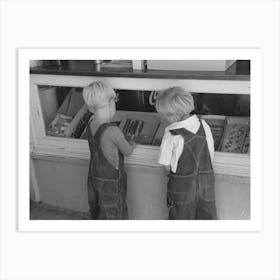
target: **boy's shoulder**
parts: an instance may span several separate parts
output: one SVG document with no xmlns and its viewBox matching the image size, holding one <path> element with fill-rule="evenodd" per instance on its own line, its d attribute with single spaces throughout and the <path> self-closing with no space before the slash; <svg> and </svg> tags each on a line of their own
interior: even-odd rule
<svg viewBox="0 0 280 280">
<path fill-rule="evenodd" d="M 113 124 L 112 124 L 108 125 L 108 126 L 104 132 L 105 133 L 113 137 L 117 136 L 118 135 L 122 134 L 122 132 L 118 126 Z"/>
<path fill-rule="evenodd" d="M 125 140 L 124 134 L 123 133 L 119 127 L 115 125 L 111 125 L 106 128 L 107 129 L 103 132 L 102 137 L 102 141 L 106 141 L 107 143 L 111 142 L 112 143 L 123 143 Z"/>
</svg>

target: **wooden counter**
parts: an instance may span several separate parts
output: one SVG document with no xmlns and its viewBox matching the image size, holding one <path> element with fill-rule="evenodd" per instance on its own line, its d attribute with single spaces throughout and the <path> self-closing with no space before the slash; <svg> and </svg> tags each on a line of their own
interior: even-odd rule
<svg viewBox="0 0 280 280">
<path fill-rule="evenodd" d="M 241 65 L 235 64 L 225 71 L 191 71 L 157 70 L 148 70 L 144 71 L 138 70 L 133 70 L 132 67 L 102 67 L 98 72 L 95 66 L 90 67 L 81 69 L 70 69 L 67 65 L 62 67 L 35 67 L 30 69 L 30 74 L 38 74 L 61 75 L 86 76 L 109 77 L 138 78 L 163 79 L 188 79 L 211 80 L 226 80 L 249 81 L 250 79 L 249 68 Z"/>
</svg>

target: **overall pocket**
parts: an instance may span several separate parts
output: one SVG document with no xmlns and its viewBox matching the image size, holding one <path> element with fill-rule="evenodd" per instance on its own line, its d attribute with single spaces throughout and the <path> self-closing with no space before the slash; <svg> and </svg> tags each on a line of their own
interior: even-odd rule
<svg viewBox="0 0 280 280">
<path fill-rule="evenodd" d="M 167 206 L 169 207 L 173 207 L 177 205 L 180 205 L 187 204 L 195 200 L 196 196 L 196 184 L 195 175 L 192 174 L 187 176 L 171 175 L 169 177 L 167 193 Z"/>
</svg>

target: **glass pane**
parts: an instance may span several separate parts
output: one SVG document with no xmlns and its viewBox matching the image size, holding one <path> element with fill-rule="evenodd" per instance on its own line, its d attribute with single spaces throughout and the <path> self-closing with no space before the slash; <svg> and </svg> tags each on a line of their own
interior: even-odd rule
<svg viewBox="0 0 280 280">
<path fill-rule="evenodd" d="M 117 89 L 115 90 L 118 96 L 117 109 L 118 110 L 128 111 L 147 112 L 156 112 L 156 110 L 154 106 L 156 94 L 158 94 L 154 91 L 132 90 L 121 90 Z"/>
<path fill-rule="evenodd" d="M 195 104 L 195 110 L 197 114 L 202 115 L 213 115 L 234 116 L 243 116 L 250 117 L 250 95 L 230 94 L 225 94 L 203 93 L 192 93 Z"/>
<path fill-rule="evenodd" d="M 215 144 L 215 150 L 219 151 L 237 153 L 249 153 L 250 149 L 250 95 L 192 93 L 195 104 L 195 113 L 207 122 L 211 128 Z M 86 129 L 89 122 L 90 118 L 94 116 L 87 108 L 83 100 L 81 88 L 50 86 L 39 86 L 39 94 L 46 132 L 47 136 L 86 139 L 87 137 Z M 112 120 L 123 132 L 128 141 L 133 139 L 140 144 L 159 146 L 167 123 L 162 121 L 154 106 L 157 93 L 156 91 L 128 90 L 115 89 L 117 94 L 116 103 L 117 112 Z"/>
<path fill-rule="evenodd" d="M 86 126 L 88 121 L 92 114 L 88 111 L 84 103 L 82 96 L 82 88 L 61 87 L 49 86 L 39 86 L 39 95 L 45 126 L 46 133 L 48 136 L 63 137 L 80 138 Z"/>
<path fill-rule="evenodd" d="M 193 93 L 195 104 L 195 112 L 203 118 L 207 122 L 211 129 L 213 135 L 215 151 L 229 152 L 234 153 L 250 153 L 250 95 L 229 94 Z"/>
</svg>

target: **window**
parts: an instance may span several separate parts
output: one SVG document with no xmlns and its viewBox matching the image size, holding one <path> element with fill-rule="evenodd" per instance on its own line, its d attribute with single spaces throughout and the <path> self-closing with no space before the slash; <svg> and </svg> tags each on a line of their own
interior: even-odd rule
<svg viewBox="0 0 280 280">
<path fill-rule="evenodd" d="M 215 150 L 218 151 L 236 153 L 248 153 L 250 150 L 250 95 L 230 94 L 193 93 L 195 105 L 195 113 L 205 120 L 211 128 L 215 144 Z M 83 88 L 78 87 L 44 86 L 40 85 L 38 89 L 42 113 L 44 121 L 45 135 L 53 137 L 59 137 L 81 139 L 87 139 L 86 128 L 90 118 L 94 117 L 92 113 L 88 111 L 86 106 L 83 100 L 82 93 Z M 117 95 L 116 102 L 117 112 L 112 122 L 119 126 L 128 140 L 133 140 L 140 144 L 159 146 L 167 123 L 163 122 L 160 117 L 156 112 L 154 105 L 157 92 L 149 90 L 131 90 L 115 89 Z"/>
</svg>

